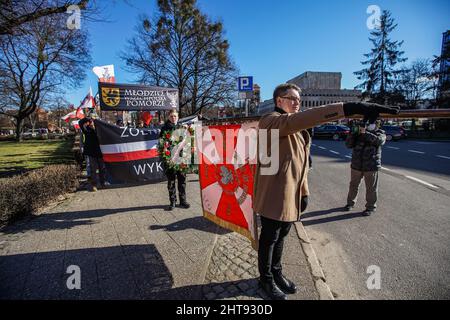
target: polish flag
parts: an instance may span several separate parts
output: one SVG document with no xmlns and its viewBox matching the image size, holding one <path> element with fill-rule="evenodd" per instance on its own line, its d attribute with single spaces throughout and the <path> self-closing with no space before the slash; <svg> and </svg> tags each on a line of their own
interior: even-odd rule
<svg viewBox="0 0 450 320">
<path fill-rule="evenodd" d="M 97 66 L 92 69 L 93 72 L 97 75 L 98 79 L 99 82 L 114 83 L 115 83 L 114 65 L 107 65 L 103 66 Z"/>
<path fill-rule="evenodd" d="M 77 110 L 75 110 L 71 112 L 60 118 L 63 120 L 68 123 L 69 123 L 71 119 L 77 118 Z"/>
<path fill-rule="evenodd" d="M 79 121 L 77 120 L 73 121 L 71 123 L 74 128 L 78 130 L 79 128 L 80 130 Z"/>
<path fill-rule="evenodd" d="M 80 105 L 79 108 L 85 109 L 86 108 L 94 108 L 95 106 L 95 101 L 92 93 L 92 89 L 90 86 L 89 92 L 83 100 Z"/>
<path fill-rule="evenodd" d="M 80 107 L 78 107 L 76 111 L 76 117 L 77 119 L 81 119 L 85 118 L 85 114 L 82 108 Z"/>
</svg>

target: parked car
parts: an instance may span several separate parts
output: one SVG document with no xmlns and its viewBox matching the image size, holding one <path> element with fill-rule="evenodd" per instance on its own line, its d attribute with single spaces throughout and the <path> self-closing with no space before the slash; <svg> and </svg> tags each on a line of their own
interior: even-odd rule
<svg viewBox="0 0 450 320">
<path fill-rule="evenodd" d="M 350 133 L 350 128 L 344 125 L 340 125 L 338 124 L 336 125 L 324 125 L 317 127 L 314 128 L 314 138 L 331 138 L 336 141 L 338 140 L 345 139 Z"/>
<path fill-rule="evenodd" d="M 380 128 L 385 131 L 387 141 L 396 141 L 406 137 L 406 134 L 404 129 L 398 126 L 392 125 L 385 125 Z"/>
<path fill-rule="evenodd" d="M 22 137 L 25 138 L 29 138 L 36 137 L 38 133 L 37 130 L 28 129 L 27 131 L 26 129 L 26 131 L 22 133 Z"/>
</svg>

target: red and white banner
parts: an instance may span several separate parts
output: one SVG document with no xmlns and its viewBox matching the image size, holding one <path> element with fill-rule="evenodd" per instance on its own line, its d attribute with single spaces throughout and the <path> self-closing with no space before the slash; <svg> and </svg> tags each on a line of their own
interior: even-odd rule
<svg viewBox="0 0 450 320">
<path fill-rule="evenodd" d="M 253 248 L 257 249 L 257 229 L 256 216 L 253 210 L 253 189 L 254 175 L 256 168 L 256 152 L 248 152 L 250 141 L 248 133 L 250 129 L 256 134 L 257 122 L 242 124 L 202 126 L 201 148 L 199 150 L 199 172 L 202 204 L 204 217 L 224 228 L 237 232 L 248 238 L 252 243 Z M 233 161 L 240 158 L 242 161 Z M 216 151 L 211 152 L 211 148 Z"/>
<path fill-rule="evenodd" d="M 106 65 L 104 66 L 97 66 L 92 69 L 93 72 L 97 75 L 99 83 L 100 82 L 115 83 L 114 65 Z"/>
</svg>

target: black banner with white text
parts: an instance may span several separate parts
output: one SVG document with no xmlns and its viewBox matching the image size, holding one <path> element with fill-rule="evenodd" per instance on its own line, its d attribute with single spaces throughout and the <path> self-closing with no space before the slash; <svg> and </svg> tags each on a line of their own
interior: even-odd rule
<svg viewBox="0 0 450 320">
<path fill-rule="evenodd" d="M 98 82 L 100 107 L 104 111 L 149 111 L 178 109 L 178 89 L 161 87 L 125 84 L 107 83 Z"/>
<path fill-rule="evenodd" d="M 118 183 L 155 182 L 164 181 L 166 178 L 164 172 L 163 163 L 158 152 L 159 130 L 141 128 L 125 127 L 121 127 L 96 119 L 95 126 L 107 171 L 113 182 Z"/>
</svg>

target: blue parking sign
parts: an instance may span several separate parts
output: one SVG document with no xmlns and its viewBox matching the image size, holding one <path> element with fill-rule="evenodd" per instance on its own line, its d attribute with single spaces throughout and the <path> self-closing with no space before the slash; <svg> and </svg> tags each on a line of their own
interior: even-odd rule
<svg viewBox="0 0 450 320">
<path fill-rule="evenodd" d="M 239 77 L 238 80 L 238 91 L 252 91 L 253 89 L 253 77 L 251 76 L 248 76 L 244 77 Z"/>
</svg>

